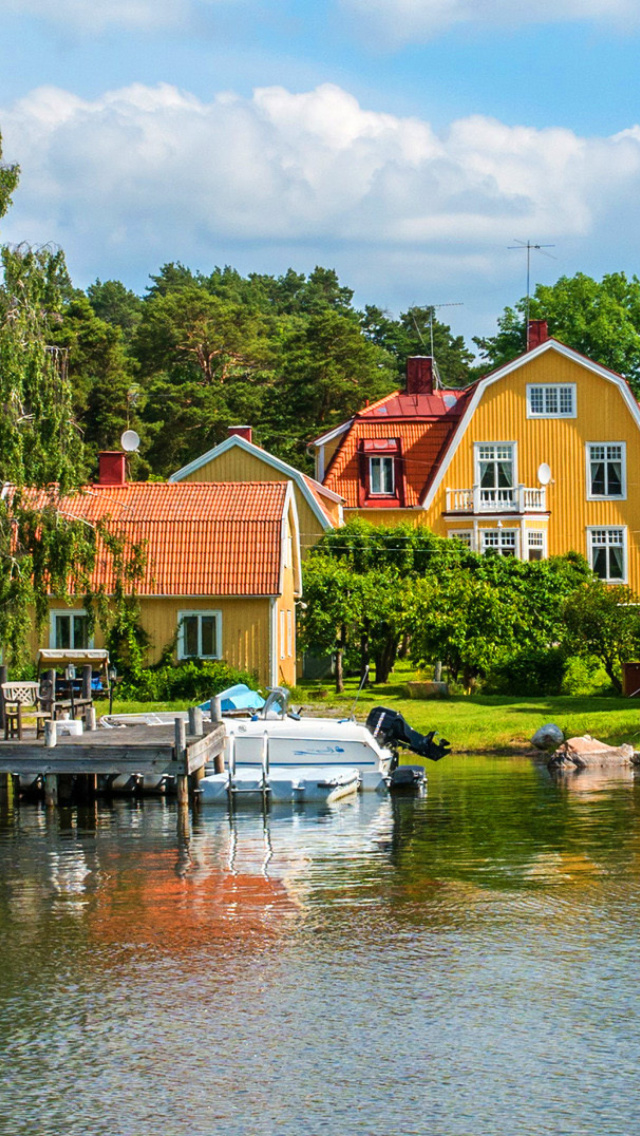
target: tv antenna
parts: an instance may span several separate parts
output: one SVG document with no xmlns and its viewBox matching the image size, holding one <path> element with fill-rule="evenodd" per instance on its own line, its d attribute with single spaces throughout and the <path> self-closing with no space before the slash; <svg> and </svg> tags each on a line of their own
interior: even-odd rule
<svg viewBox="0 0 640 1136">
<path fill-rule="evenodd" d="M 530 272 L 531 250 L 539 251 L 550 259 L 558 259 L 543 250 L 556 246 L 552 244 L 541 244 L 528 240 L 525 242 L 515 238 L 516 243 L 512 246 L 506 246 L 510 250 L 526 250 L 527 256 L 526 285 L 526 304 L 525 313 L 526 341 L 527 351 L 529 346 L 529 321 L 530 299 Z"/>
<path fill-rule="evenodd" d="M 457 306 L 464 306 L 463 302 L 449 302 L 432 305 L 427 305 L 426 309 L 429 313 L 430 353 L 433 363 L 434 375 L 436 382 L 436 388 L 441 388 L 443 384 L 441 380 L 434 354 L 434 345 L 433 326 L 436 311 L 442 308 Z M 414 309 L 412 306 L 411 313 L 413 322 L 421 344 L 424 344 L 424 340 L 414 314 Z"/>
</svg>

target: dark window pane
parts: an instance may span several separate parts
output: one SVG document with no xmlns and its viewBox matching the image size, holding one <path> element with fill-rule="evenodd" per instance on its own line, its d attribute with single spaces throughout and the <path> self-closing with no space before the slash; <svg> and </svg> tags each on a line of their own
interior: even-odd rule
<svg viewBox="0 0 640 1136">
<path fill-rule="evenodd" d="M 622 493 L 622 468 L 620 462 L 615 461 L 609 463 L 608 470 L 608 495 L 613 496 L 620 496 Z"/>
<path fill-rule="evenodd" d="M 198 620 L 197 616 L 189 616 L 184 619 L 183 624 L 184 646 L 184 656 L 197 656 L 199 652 L 198 643 Z"/>
<path fill-rule="evenodd" d="M 605 495 L 605 466 L 603 462 L 594 462 L 591 467 L 592 471 L 592 488 L 591 490 L 593 495 Z"/>
<path fill-rule="evenodd" d="M 607 549 L 599 547 L 593 550 L 593 569 L 596 574 L 603 579 L 607 579 Z"/>
<path fill-rule="evenodd" d="M 215 616 L 201 616 L 201 648 L 203 656 L 212 656 L 216 654 L 215 646 L 216 642 L 215 629 Z"/>
<path fill-rule="evenodd" d="M 57 649 L 68 649 L 71 645 L 70 641 L 71 627 L 71 617 L 67 615 L 58 615 L 54 617 L 55 619 L 55 644 Z"/>
<path fill-rule="evenodd" d="M 76 649 L 87 649 L 89 645 L 88 628 L 88 618 L 85 616 L 73 616 L 73 647 Z"/>
<path fill-rule="evenodd" d="M 609 548 L 609 579 L 622 579 L 624 574 L 623 569 L 623 551 L 621 547 L 614 546 Z"/>
</svg>

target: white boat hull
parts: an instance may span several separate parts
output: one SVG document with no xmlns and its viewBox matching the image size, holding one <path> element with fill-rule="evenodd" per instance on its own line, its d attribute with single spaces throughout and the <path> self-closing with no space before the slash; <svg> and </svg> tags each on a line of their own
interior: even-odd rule
<svg viewBox="0 0 640 1136">
<path fill-rule="evenodd" d="M 202 779 L 198 786 L 203 804 L 227 804 L 230 798 L 237 802 L 240 798 L 261 800 L 266 798 L 273 804 L 305 803 L 309 802 L 330 804 L 344 797 L 357 792 L 360 786 L 359 771 L 354 767 L 308 766 L 296 768 L 272 767 L 265 782 L 260 767 L 245 766 L 236 770 L 234 774 L 224 773 L 209 775 Z"/>
</svg>

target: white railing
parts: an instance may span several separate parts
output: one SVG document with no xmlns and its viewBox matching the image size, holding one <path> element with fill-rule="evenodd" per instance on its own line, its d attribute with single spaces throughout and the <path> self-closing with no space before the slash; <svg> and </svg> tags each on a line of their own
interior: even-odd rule
<svg viewBox="0 0 640 1136">
<path fill-rule="evenodd" d="M 474 485 L 471 489 L 446 489 L 446 512 L 451 513 L 469 513 L 474 514 L 507 512 L 522 513 L 546 511 L 546 487 L 528 487 L 521 485 L 511 488 L 501 488 L 489 489 Z"/>
</svg>

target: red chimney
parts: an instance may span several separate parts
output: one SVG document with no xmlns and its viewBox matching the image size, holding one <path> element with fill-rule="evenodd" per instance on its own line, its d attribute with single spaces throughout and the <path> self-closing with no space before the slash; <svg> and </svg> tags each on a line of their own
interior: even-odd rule
<svg viewBox="0 0 640 1136">
<path fill-rule="evenodd" d="M 429 356 L 411 356 L 407 361 L 407 394 L 433 394 L 433 359 Z"/>
<path fill-rule="evenodd" d="M 243 438 L 249 442 L 252 442 L 252 427 L 248 425 L 240 425 L 236 426 L 230 426 L 228 429 L 229 436 L 238 436 Z"/>
<path fill-rule="evenodd" d="M 124 485 L 126 482 L 126 454 L 121 451 L 104 451 L 99 453 L 99 473 L 98 484 L 103 485 Z"/>
<path fill-rule="evenodd" d="M 548 340 L 549 337 L 547 320 L 542 319 L 530 320 L 528 326 L 527 350 L 532 350 Z"/>
<path fill-rule="evenodd" d="M 433 357 L 415 356 L 407 359 L 407 374 L 406 393 L 411 394 L 433 394 Z"/>
</svg>

